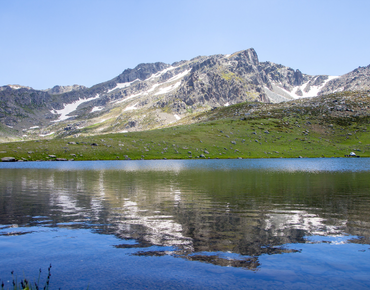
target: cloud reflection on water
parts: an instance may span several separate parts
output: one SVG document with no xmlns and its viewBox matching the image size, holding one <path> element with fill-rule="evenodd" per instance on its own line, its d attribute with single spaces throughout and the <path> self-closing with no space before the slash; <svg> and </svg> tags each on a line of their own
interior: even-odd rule
<svg viewBox="0 0 370 290">
<path fill-rule="evenodd" d="M 299 244 L 310 242 L 308 236 L 344 236 L 349 235 L 370 237 L 369 231 L 366 227 L 369 209 L 366 205 L 370 198 L 362 193 L 367 184 L 366 173 L 361 173 L 367 165 L 367 159 L 361 166 L 355 161 L 346 159 L 306 160 L 246 160 L 146 161 L 72 162 L 40 162 L 39 170 L 17 169 L 2 170 L 2 191 L 1 202 L 6 210 L 1 216 L 2 224 L 37 225 L 80 228 L 90 228 L 99 233 L 113 235 L 122 239 L 122 243 L 114 246 L 121 249 L 137 248 L 137 255 L 169 255 L 189 260 L 226 266 L 251 268 L 259 266 L 258 257 L 265 254 L 293 253 L 299 251 Z M 343 172 L 349 171 L 356 165 L 359 170 L 347 180 Z M 48 218 L 34 218 L 34 210 L 30 210 L 30 203 L 36 209 L 37 215 Z M 238 255 L 224 257 L 225 252 Z M 288 244 L 297 246 L 297 248 L 286 248 Z M 361 208 L 355 205 L 360 201 Z M 360 241 L 355 238 L 348 241 Z"/>
</svg>

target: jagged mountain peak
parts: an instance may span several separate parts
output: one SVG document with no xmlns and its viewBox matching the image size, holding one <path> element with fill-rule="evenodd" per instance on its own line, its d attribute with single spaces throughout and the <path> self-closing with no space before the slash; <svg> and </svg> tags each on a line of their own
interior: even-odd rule
<svg viewBox="0 0 370 290">
<path fill-rule="evenodd" d="M 165 69 L 171 65 L 169 65 L 161 62 L 158 62 L 154 63 L 142 63 L 138 65 L 133 69 L 127 69 L 123 71 L 120 75 L 113 79 L 118 83 L 120 83 L 131 82 L 137 79 L 142 80 L 144 80 L 154 74 Z"/>
<path fill-rule="evenodd" d="M 75 84 L 71 86 L 63 86 L 57 85 L 50 89 L 45 90 L 50 94 L 54 95 L 61 94 L 73 91 L 76 91 L 88 88 L 86 86 L 80 85 Z"/>
<path fill-rule="evenodd" d="M 260 63 L 259 62 L 258 56 L 254 48 L 248 48 L 250 49 L 240 51 L 233 54 L 228 57 L 228 58 L 237 60 L 240 59 L 246 59 L 247 62 L 256 66 Z"/>
<path fill-rule="evenodd" d="M 8 87 L 14 90 L 25 89 L 29 90 L 33 90 L 33 88 L 28 86 L 24 86 L 17 84 L 10 84 L 2 87 Z"/>
</svg>

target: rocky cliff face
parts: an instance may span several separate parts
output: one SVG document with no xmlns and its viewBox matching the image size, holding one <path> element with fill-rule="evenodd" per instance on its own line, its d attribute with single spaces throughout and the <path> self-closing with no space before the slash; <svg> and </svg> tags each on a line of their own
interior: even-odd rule
<svg viewBox="0 0 370 290">
<path fill-rule="evenodd" d="M 19 88 L 15 89 L 10 86 L 5 86 L 0 88 L 0 119 L 2 123 L 8 126 L 13 126 L 25 119 L 29 118 L 33 119 L 33 115 L 37 114 L 37 111 L 41 112 L 46 113 L 46 117 L 51 115 L 49 110 L 52 109 L 51 103 L 54 99 L 46 92 L 40 91 L 29 88 Z"/>
<path fill-rule="evenodd" d="M 369 90 L 370 88 L 370 64 L 366 67 L 360 67 L 332 81 L 325 86 L 319 93 L 319 95 L 322 95 L 334 92 L 350 91 Z"/>
<path fill-rule="evenodd" d="M 54 95 L 61 94 L 73 91 L 77 91 L 79 90 L 86 89 L 86 87 L 85 86 L 77 85 L 76 84 L 72 86 L 61 86 L 57 85 L 50 89 L 46 90 L 49 94 Z"/>
<path fill-rule="evenodd" d="M 13 130 L 12 134 L 26 138 L 33 138 L 55 135 L 64 136 L 78 134 L 113 132 L 121 132 L 152 129 L 172 124 L 194 113 L 210 109 L 214 107 L 226 106 L 247 101 L 255 101 L 269 103 L 277 103 L 307 97 L 312 97 L 337 91 L 369 89 L 370 83 L 370 66 L 357 69 L 341 77 L 335 77 L 324 75 L 312 76 L 282 65 L 269 62 L 259 62 L 257 54 L 253 48 L 228 55 L 200 56 L 190 60 L 177 62 L 170 65 L 164 63 L 140 64 L 133 69 L 127 69 L 114 79 L 88 88 L 81 86 L 56 86 L 50 90 L 41 91 L 19 86 L 5 86 L 0 88 L 0 121 L 4 129 Z"/>
</svg>

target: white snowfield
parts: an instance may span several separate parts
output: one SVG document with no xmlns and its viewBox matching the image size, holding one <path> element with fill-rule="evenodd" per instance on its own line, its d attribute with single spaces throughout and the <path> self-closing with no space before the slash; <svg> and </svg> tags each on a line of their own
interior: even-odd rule
<svg viewBox="0 0 370 290">
<path fill-rule="evenodd" d="M 181 85 L 181 81 L 178 82 L 173 85 L 167 87 L 161 88 L 158 92 L 153 95 L 156 95 L 165 94 L 170 92 L 176 89 Z"/>
<path fill-rule="evenodd" d="M 173 81 L 177 80 L 184 77 L 186 75 L 192 70 L 190 69 L 186 70 L 184 72 L 180 73 L 179 74 L 174 76 L 165 82 L 165 83 L 169 83 Z"/>
<path fill-rule="evenodd" d="M 316 97 L 322 88 L 330 81 L 334 79 L 338 78 L 338 76 L 329 76 L 327 80 L 321 85 L 317 86 L 311 86 L 309 91 L 307 92 L 304 91 L 309 82 L 307 82 L 303 84 L 300 86 L 295 87 L 291 92 L 285 89 L 277 84 L 274 85 L 276 85 L 287 94 L 294 99 L 297 99 L 311 97 Z M 303 94 L 302 96 L 297 95 L 296 92 L 298 91 L 301 90 Z"/>
<path fill-rule="evenodd" d="M 174 76 L 166 81 L 162 83 L 153 84 L 150 88 L 145 91 L 143 91 L 133 95 L 131 95 L 124 99 L 110 102 L 117 104 L 122 103 L 134 98 L 144 95 L 148 95 L 154 91 L 159 87 L 162 87 L 154 95 L 166 94 L 177 89 L 181 84 L 181 79 L 188 74 L 191 70 L 189 69 L 190 70 L 185 70 L 185 71 Z M 156 74 L 145 80 L 144 81 L 150 80 L 151 79 L 155 76 L 156 77 L 161 75 L 170 70 L 174 69 L 174 67 L 170 67 Z M 167 85 L 172 82 L 177 81 L 175 80 L 180 80 L 180 81 L 172 85 L 166 86 Z"/>
<path fill-rule="evenodd" d="M 44 137 L 49 136 L 55 133 L 56 132 L 51 132 L 47 134 L 39 134 L 40 137 Z"/>
<path fill-rule="evenodd" d="M 174 114 L 174 118 L 175 116 L 176 120 L 180 120 L 182 118 L 176 114 Z"/>
<path fill-rule="evenodd" d="M 145 92 L 148 93 L 149 93 L 155 90 L 158 86 L 162 86 L 170 83 L 177 80 L 181 79 L 188 74 L 191 70 L 189 69 L 190 70 L 185 70 L 185 71 L 174 76 L 163 83 L 153 85 L 150 89 Z M 172 91 L 176 89 L 181 85 L 181 81 L 180 81 L 175 84 L 167 87 L 162 88 L 156 93 L 153 95 L 158 95 L 167 93 Z"/>
<path fill-rule="evenodd" d="M 298 96 L 299 97 L 303 98 L 308 97 L 313 97 L 318 96 L 318 94 L 323 87 L 330 81 L 336 78 L 338 78 L 338 76 L 329 76 L 328 78 L 322 85 L 318 86 L 311 86 L 310 90 L 307 92 L 304 91 L 304 89 L 308 84 L 308 82 L 293 90 L 295 96 L 297 97 L 296 93 L 300 88 L 301 92 L 302 90 L 303 96 Z"/>
<path fill-rule="evenodd" d="M 154 91 L 160 84 L 154 84 L 150 89 L 143 93 L 147 95 L 148 94 Z"/>
<path fill-rule="evenodd" d="M 124 99 L 116 101 L 112 101 L 111 103 L 116 103 L 116 104 L 120 103 L 125 102 L 128 100 L 135 98 L 143 94 L 143 92 L 140 92 L 140 93 L 133 95 L 130 96 Z"/>
<path fill-rule="evenodd" d="M 135 82 L 137 81 L 141 81 L 139 79 L 135 79 L 134 81 L 123 83 L 117 83 L 115 88 L 114 86 L 114 88 L 107 91 L 107 93 L 109 93 L 117 89 L 121 89 L 129 86 Z"/>
<path fill-rule="evenodd" d="M 157 78 L 169 71 L 174 69 L 177 67 L 173 67 L 171 66 L 163 70 L 156 73 L 157 74 L 152 74 L 150 77 L 145 80 L 146 81 L 153 80 L 151 79 Z"/>
<path fill-rule="evenodd" d="M 95 107 L 97 106 L 93 107 L 90 113 L 92 113 L 96 111 L 100 111 L 104 109 L 105 108 L 101 106 L 97 107 Z"/>
<path fill-rule="evenodd" d="M 51 110 L 51 113 L 61 115 L 57 120 L 51 121 L 53 122 L 57 122 L 65 120 L 74 116 L 68 116 L 69 114 L 77 109 L 77 107 L 83 103 L 99 98 L 99 94 L 98 94 L 94 97 L 93 97 L 86 99 L 80 99 L 70 104 L 64 104 L 64 108 L 60 110 Z"/>
<path fill-rule="evenodd" d="M 126 111 L 135 110 L 137 109 L 136 106 L 138 103 L 136 103 L 132 106 L 128 106 L 122 111 Z"/>
</svg>

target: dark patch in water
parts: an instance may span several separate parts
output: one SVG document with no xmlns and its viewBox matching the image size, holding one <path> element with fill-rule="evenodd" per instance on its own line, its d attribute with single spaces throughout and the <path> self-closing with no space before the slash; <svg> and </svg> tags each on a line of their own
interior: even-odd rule
<svg viewBox="0 0 370 290">
<path fill-rule="evenodd" d="M 157 257 L 162 257 L 167 255 L 192 261 L 202 262 L 220 266 L 230 267 L 245 268 L 245 269 L 254 270 L 260 266 L 258 259 L 258 257 L 244 258 L 239 259 L 225 258 L 220 257 L 216 255 L 204 255 L 198 254 L 194 255 L 190 254 L 190 255 L 185 254 L 180 251 L 179 252 L 173 251 L 164 251 L 158 250 L 160 251 L 139 251 L 130 255 L 134 256 Z"/>
<path fill-rule="evenodd" d="M 0 233 L 0 236 L 18 236 L 27 234 L 35 232 L 33 231 L 23 231 L 21 232 L 12 232 Z"/>
<path fill-rule="evenodd" d="M 124 244 L 114 245 L 115 248 L 145 248 L 153 246 L 152 244 L 147 242 L 142 241 L 140 242 L 139 242 L 135 244 Z"/>
<path fill-rule="evenodd" d="M 230 259 L 222 258 L 218 256 L 214 255 L 209 256 L 207 255 L 191 255 L 186 257 L 189 261 L 196 261 L 208 263 L 221 266 L 235 267 L 240 268 L 245 268 L 250 270 L 254 270 L 258 268 L 260 264 L 257 257 L 248 258 L 240 259 Z"/>
<path fill-rule="evenodd" d="M 370 237 L 365 237 L 361 236 L 363 237 L 352 238 L 347 241 L 347 242 L 357 244 L 370 244 Z"/>
<path fill-rule="evenodd" d="M 131 255 L 136 256 L 152 256 L 159 257 L 168 255 L 168 252 L 166 251 L 141 251 L 137 252 Z"/>
</svg>

